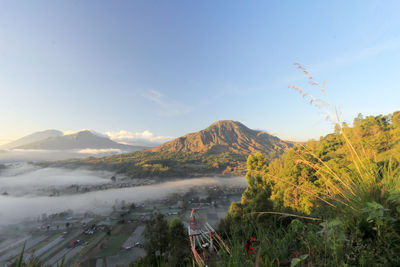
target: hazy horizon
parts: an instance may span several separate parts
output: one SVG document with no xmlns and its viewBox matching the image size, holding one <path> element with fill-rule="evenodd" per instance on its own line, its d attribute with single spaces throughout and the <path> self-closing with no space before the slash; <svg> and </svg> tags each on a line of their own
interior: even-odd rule
<svg viewBox="0 0 400 267">
<path fill-rule="evenodd" d="M 110 132 L 100 133 L 92 129 L 84 129 L 74 130 L 61 131 L 63 135 L 69 135 L 77 133 L 83 131 L 89 131 L 96 135 L 102 136 L 119 143 L 124 144 L 142 146 L 147 146 L 151 147 L 153 146 L 157 146 L 181 136 L 154 136 L 154 134 L 149 131 L 139 132 L 130 132 L 123 130 L 116 132 Z M 4 145 L 34 133 L 46 131 L 51 130 L 57 130 L 55 129 L 43 129 L 37 131 L 28 133 L 28 134 L 17 137 L 13 139 L 0 139 L 0 147 Z M 277 133 L 266 131 L 270 134 L 278 137 L 283 140 L 304 141 L 310 140 L 312 138 L 307 138 L 303 140 L 299 140 L 287 138 L 281 136 Z M 260 129 L 252 129 L 259 131 L 264 131 L 266 130 Z M 202 129 L 204 128 L 196 130 L 197 131 L 204 130 Z M 190 133 L 191 132 L 187 132 L 183 135 Z"/>
<path fill-rule="evenodd" d="M 147 131 L 141 132 L 128 132 L 122 130 L 118 132 L 110 132 L 100 133 L 92 129 L 81 129 L 77 130 L 60 131 L 63 135 L 70 135 L 75 134 L 79 132 L 85 131 L 89 131 L 95 135 L 108 138 L 116 142 L 123 144 L 133 145 L 140 146 L 146 146 L 150 147 L 159 145 L 163 143 L 171 140 L 175 138 L 170 136 L 154 136 L 152 132 Z M 31 134 L 47 131 L 59 131 L 55 129 L 43 129 L 38 131 L 32 132 L 22 136 L 12 139 L 0 139 L 0 150 L 1 146 L 12 142 L 24 137 L 28 136 Z"/>
</svg>

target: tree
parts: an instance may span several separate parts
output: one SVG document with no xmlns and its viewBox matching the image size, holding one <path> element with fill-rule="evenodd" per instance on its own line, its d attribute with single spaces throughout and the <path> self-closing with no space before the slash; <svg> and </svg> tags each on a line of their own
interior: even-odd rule
<svg viewBox="0 0 400 267">
<path fill-rule="evenodd" d="M 243 215 L 252 213 L 270 211 L 273 209 L 273 203 L 270 198 L 271 196 L 271 186 L 270 181 L 266 179 L 265 174 L 267 170 L 266 159 L 261 153 L 257 153 L 253 155 L 250 155 L 247 160 L 247 173 L 246 178 L 248 186 L 244 192 L 242 198 L 240 202 L 232 203 L 229 210 L 229 214 L 233 217 L 230 220 L 232 219 L 238 223 L 243 219 Z"/>
<path fill-rule="evenodd" d="M 189 249 L 190 245 L 187 233 L 185 228 L 181 220 L 176 216 L 169 224 L 169 252 L 171 259 L 171 266 L 186 266 L 184 259 L 190 256 L 190 251 Z"/>
<path fill-rule="evenodd" d="M 136 207 L 134 203 L 131 203 L 129 207 L 129 211 L 133 211 Z"/>
<path fill-rule="evenodd" d="M 392 118 L 392 123 L 394 127 L 399 127 L 400 125 L 400 111 L 397 111 L 393 113 Z"/>
<path fill-rule="evenodd" d="M 165 252 L 167 251 L 168 247 L 169 232 L 168 231 L 168 224 L 163 214 L 157 213 L 152 215 L 150 219 L 146 223 L 146 228 L 144 236 L 146 240 L 144 246 L 150 261 L 154 263 L 157 262 L 157 258 L 165 256 Z"/>
</svg>

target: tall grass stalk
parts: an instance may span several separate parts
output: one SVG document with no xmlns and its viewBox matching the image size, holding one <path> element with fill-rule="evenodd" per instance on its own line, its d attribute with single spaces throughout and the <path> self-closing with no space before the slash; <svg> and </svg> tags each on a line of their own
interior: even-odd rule
<svg viewBox="0 0 400 267">
<path fill-rule="evenodd" d="M 326 119 L 332 121 L 339 131 L 339 135 L 342 139 L 351 157 L 351 162 L 354 166 L 356 171 L 356 175 L 352 174 L 341 176 L 331 169 L 329 164 L 310 151 L 306 146 L 302 144 L 305 153 L 309 154 L 319 162 L 321 166 L 315 165 L 300 155 L 299 164 L 305 164 L 311 167 L 319 173 L 324 178 L 328 195 L 324 197 L 324 202 L 332 206 L 330 200 L 333 200 L 338 203 L 343 204 L 351 208 L 352 210 L 360 212 L 365 206 L 365 202 L 378 201 L 384 187 L 383 183 L 378 181 L 378 173 L 374 171 L 374 167 L 371 162 L 371 158 L 367 156 L 361 144 L 361 153 L 354 147 L 341 122 L 339 113 L 336 108 L 332 105 L 326 93 L 326 82 L 320 83 L 309 73 L 305 67 L 298 63 L 294 64 L 308 77 L 310 86 L 317 86 L 322 94 L 323 99 L 316 98 L 299 86 L 293 85 L 288 86 L 296 91 L 312 105 L 322 110 L 326 113 Z M 390 186 L 397 187 L 397 183 L 393 180 Z M 317 195 L 313 191 L 312 195 Z"/>
</svg>

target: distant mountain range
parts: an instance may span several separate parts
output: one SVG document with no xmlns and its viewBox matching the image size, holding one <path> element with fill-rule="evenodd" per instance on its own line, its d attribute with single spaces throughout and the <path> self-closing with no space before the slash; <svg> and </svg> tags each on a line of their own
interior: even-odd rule
<svg viewBox="0 0 400 267">
<path fill-rule="evenodd" d="M 76 133 L 65 135 L 60 131 L 54 130 L 45 130 L 47 131 L 37 132 L 19 139 L 10 143 L 0 146 L 0 149 L 17 149 L 52 150 L 60 150 L 83 149 L 119 149 L 129 151 L 136 151 L 148 148 L 149 147 L 127 145 L 118 143 L 104 136 L 99 135 L 87 130 L 80 131 Z"/>
<path fill-rule="evenodd" d="M 216 122 L 205 129 L 198 132 L 187 134 L 157 147 L 135 152 L 96 158 L 72 159 L 55 162 L 43 162 L 38 165 L 45 167 L 51 166 L 55 167 L 76 168 L 83 167 L 98 170 L 107 170 L 123 174 L 133 178 L 164 177 L 200 177 L 206 175 L 222 174 L 227 175 L 244 175 L 246 168 L 246 160 L 248 155 L 260 152 L 266 157 L 267 161 L 278 157 L 288 150 L 293 144 L 261 131 L 251 130 L 241 123 L 235 121 L 225 120 Z"/>
<path fill-rule="evenodd" d="M 212 152 L 210 153 L 230 152 L 238 154 L 249 154 L 259 152 L 266 154 L 281 154 L 288 149 L 293 146 L 293 144 L 282 140 L 265 132 L 250 129 L 241 123 L 236 121 L 228 120 L 224 120 L 215 122 L 207 128 L 198 132 L 188 134 L 154 148 L 151 148 L 150 151 L 157 152 Z"/>
</svg>

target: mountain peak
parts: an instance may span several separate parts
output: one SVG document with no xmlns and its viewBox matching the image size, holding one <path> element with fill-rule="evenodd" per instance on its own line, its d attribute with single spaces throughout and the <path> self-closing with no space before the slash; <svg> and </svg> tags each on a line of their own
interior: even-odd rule
<svg viewBox="0 0 400 267">
<path fill-rule="evenodd" d="M 88 149 L 119 149 L 133 151 L 144 149 L 144 147 L 125 145 L 113 141 L 107 136 L 102 135 L 92 130 L 86 129 L 74 132 L 65 132 L 63 133 L 59 131 L 46 131 L 33 134 L 27 137 L 33 136 L 38 138 L 34 139 L 30 138 L 24 142 L 19 142 L 19 144 L 13 146 L 12 149 L 29 149 L 52 150 Z"/>
<path fill-rule="evenodd" d="M 35 134 L 49 134 L 53 135 L 58 136 L 62 135 L 62 132 L 58 130 L 52 129 L 47 129 L 49 130 L 45 130 L 34 133 Z"/>
<path fill-rule="evenodd" d="M 225 125 L 230 125 L 241 124 L 241 123 L 236 121 L 230 120 L 219 120 L 215 122 L 210 125 L 210 126 L 214 126 L 214 125 L 218 126 Z"/>
<path fill-rule="evenodd" d="M 213 127 L 225 128 L 242 127 L 247 127 L 241 123 L 237 121 L 229 120 L 220 120 L 213 123 L 208 127 L 204 130 L 206 130 Z"/>
<path fill-rule="evenodd" d="M 250 154 L 256 152 L 260 152 L 268 154 L 277 152 L 276 153 L 280 154 L 292 145 L 283 141 L 278 138 L 268 134 L 260 134 L 260 131 L 252 130 L 239 122 L 230 120 L 222 120 L 215 122 L 205 129 L 195 133 L 188 134 L 150 150 L 160 152 L 217 152 L 231 152 L 241 154 Z"/>
<path fill-rule="evenodd" d="M 77 132 L 73 135 L 82 136 L 93 136 L 95 135 L 92 131 L 88 130 L 82 130 Z"/>
</svg>

